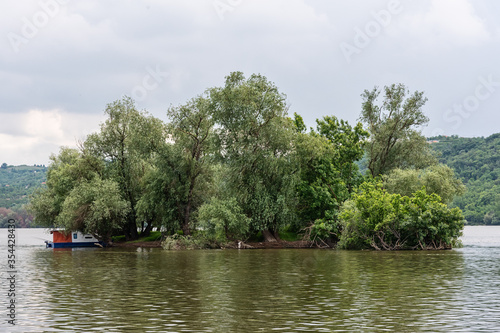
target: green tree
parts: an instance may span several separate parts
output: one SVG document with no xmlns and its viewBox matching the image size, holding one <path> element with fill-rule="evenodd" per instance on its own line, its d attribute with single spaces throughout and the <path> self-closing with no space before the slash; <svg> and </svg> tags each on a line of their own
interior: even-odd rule
<svg viewBox="0 0 500 333">
<path fill-rule="evenodd" d="M 101 239 L 109 239 L 110 234 L 118 226 L 122 226 L 128 240 L 138 238 L 138 225 L 139 221 L 136 209 L 137 202 L 144 193 L 143 175 L 152 167 L 151 162 L 160 147 L 165 141 L 165 130 L 162 122 L 144 112 L 137 111 L 133 101 L 126 97 L 108 105 L 105 112 L 107 118 L 101 126 L 100 132 L 89 135 L 85 141 L 80 144 L 80 150 L 62 148 L 59 155 L 50 157 L 52 161 L 47 172 L 47 187 L 37 191 L 31 199 L 30 210 L 34 213 L 37 223 L 44 226 L 55 226 L 65 228 L 69 231 L 78 230 L 91 232 Z M 147 223 L 150 228 L 152 223 Z"/>
<path fill-rule="evenodd" d="M 295 114 L 295 123 L 299 132 L 296 139 L 297 154 L 300 164 L 300 182 L 297 188 L 299 198 L 298 211 L 302 227 L 312 225 L 311 236 L 323 238 L 330 234 L 338 237 L 339 233 L 337 216 L 342 203 L 349 198 L 350 194 L 362 181 L 362 177 L 357 166 L 354 162 L 363 156 L 363 144 L 367 134 L 359 122 L 354 128 L 344 121 L 332 116 L 327 116 L 317 122 L 317 132 L 303 133 L 305 126 L 301 125 L 301 118 Z"/>
<path fill-rule="evenodd" d="M 209 190 L 212 171 L 213 149 L 213 127 L 214 123 L 210 112 L 209 101 L 204 97 L 200 96 L 183 105 L 169 108 L 168 115 L 171 121 L 168 125 L 169 142 L 165 143 L 155 159 L 154 167 L 146 178 L 146 193 L 139 203 L 139 213 L 144 215 L 149 213 L 155 214 L 169 231 L 173 231 L 180 227 L 185 235 L 189 235 L 194 225 L 193 214 L 204 201 Z"/>
<path fill-rule="evenodd" d="M 82 182 L 71 191 L 64 201 L 61 212 L 56 219 L 56 225 L 67 230 L 79 230 L 83 232 L 92 234 L 101 241 L 110 242 L 113 231 L 118 230 L 122 227 L 130 209 L 129 203 L 122 198 L 118 184 L 111 180 L 104 180 L 96 177 L 90 181 Z"/>
<path fill-rule="evenodd" d="M 83 144 L 82 150 L 85 155 L 90 155 L 103 162 L 105 166 L 101 178 L 115 180 L 119 185 L 121 195 L 124 200 L 128 202 L 130 209 L 126 217 L 124 228 L 125 237 L 130 240 L 138 238 L 138 222 L 144 228 L 144 221 L 139 221 L 136 206 L 144 191 L 142 180 L 146 170 L 150 168 L 152 160 L 166 140 L 164 125 L 160 120 L 151 116 L 144 111 L 138 111 L 133 100 L 129 97 L 125 97 L 107 105 L 105 112 L 107 119 L 101 125 L 100 132 L 89 135 Z M 148 224 L 151 228 L 152 224 L 150 220 Z"/>
<path fill-rule="evenodd" d="M 424 114 L 422 109 L 427 100 L 422 93 L 417 91 L 410 95 L 409 90 L 402 84 L 394 85 L 384 87 L 384 99 L 381 105 L 377 105 L 377 100 L 381 92 L 376 86 L 372 91 L 365 90 L 362 95 L 363 101 L 360 119 L 365 125 L 370 134 L 370 139 L 367 146 L 368 162 L 368 168 L 373 178 L 374 177 L 384 174 L 395 168 L 407 168 L 411 167 L 422 168 L 435 163 L 435 159 L 419 128 L 428 124 L 428 119 Z"/>
<path fill-rule="evenodd" d="M 295 221 L 295 203 L 296 197 L 295 186 L 297 182 L 297 165 L 293 147 L 294 138 L 296 131 L 291 121 L 287 116 L 286 98 L 273 83 L 269 82 L 263 75 L 253 75 L 246 80 L 241 72 L 234 72 L 228 76 L 224 87 L 210 89 L 210 97 L 214 120 L 217 125 L 217 141 L 220 159 L 227 165 L 229 189 L 236 199 L 243 212 L 251 220 L 251 230 L 262 231 L 267 241 L 276 241 L 280 228 Z"/>
<path fill-rule="evenodd" d="M 424 169 L 419 170 L 413 169 L 394 169 L 384 176 L 384 187 L 391 193 L 397 193 L 403 195 L 409 196 L 423 187 L 426 188 L 427 193 L 435 193 L 441 197 L 444 203 L 450 204 L 455 197 L 465 193 L 465 187 L 460 179 L 457 178 L 451 168 L 443 164 L 436 164 Z"/>
<path fill-rule="evenodd" d="M 225 242 L 229 239 L 241 239 L 245 237 L 249 230 L 250 220 L 244 213 L 234 197 L 223 200 L 214 197 L 208 202 L 204 204 L 200 207 L 198 217 L 200 224 L 208 239 L 221 243 Z"/>
<path fill-rule="evenodd" d="M 68 231 L 79 231 L 92 234 L 102 241 L 109 242 L 113 231 L 122 226 L 124 219 L 130 208 L 127 202 L 122 199 L 116 181 L 101 179 L 99 173 L 91 168 L 96 165 L 89 162 L 87 158 L 75 149 L 62 148 L 58 156 L 51 156 L 52 161 L 47 174 L 47 187 L 36 191 L 30 202 L 30 211 L 34 214 L 37 224 L 46 227 L 62 228 Z"/>
<path fill-rule="evenodd" d="M 109 179 L 105 180 L 101 179 L 104 169 L 104 162 L 96 160 L 95 157 L 85 155 L 77 150 L 62 147 L 58 155 L 51 155 L 52 162 L 47 173 L 47 187 L 38 189 L 34 194 L 30 201 L 29 209 L 35 217 L 37 224 L 41 226 L 62 228 L 68 231 L 79 231 L 92 234 L 102 241 L 109 242 L 112 232 L 123 224 L 124 218 L 130 209 L 129 204 L 121 198 L 117 183 Z"/>
<path fill-rule="evenodd" d="M 326 116 L 322 119 L 317 121 L 317 130 L 319 135 L 327 139 L 329 145 L 333 146 L 336 156 L 333 162 L 340 173 L 340 177 L 345 185 L 349 194 L 352 192 L 353 188 L 359 185 L 361 179 L 358 166 L 354 163 L 362 158 L 364 153 L 364 147 L 366 143 L 366 139 L 370 134 L 363 129 L 361 123 L 357 123 L 355 127 L 350 126 L 345 120 L 339 120 L 333 116 Z"/>
<path fill-rule="evenodd" d="M 37 189 L 33 194 L 30 200 L 29 211 L 34 215 L 36 224 L 45 227 L 54 227 L 57 216 L 61 213 L 63 204 L 66 198 L 69 194 L 80 182 L 92 179 L 94 174 L 87 166 L 78 150 L 65 147 L 61 147 L 59 154 L 50 156 L 51 163 L 47 172 L 47 187 Z"/>
</svg>

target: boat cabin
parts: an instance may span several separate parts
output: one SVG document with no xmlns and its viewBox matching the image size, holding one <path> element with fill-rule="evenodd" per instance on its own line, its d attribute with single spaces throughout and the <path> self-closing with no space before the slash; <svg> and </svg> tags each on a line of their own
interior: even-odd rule
<svg viewBox="0 0 500 333">
<path fill-rule="evenodd" d="M 54 230 L 50 231 L 53 237 L 53 241 L 46 241 L 46 247 L 51 248 L 79 247 L 95 247 L 97 246 L 102 247 L 104 244 L 96 239 L 93 235 L 89 234 L 84 234 L 78 231 L 66 233 L 61 230 Z"/>
</svg>

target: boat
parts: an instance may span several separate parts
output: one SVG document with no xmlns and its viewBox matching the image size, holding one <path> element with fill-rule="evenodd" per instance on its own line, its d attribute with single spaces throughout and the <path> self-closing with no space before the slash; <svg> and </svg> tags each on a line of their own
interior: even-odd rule
<svg viewBox="0 0 500 333">
<path fill-rule="evenodd" d="M 47 248 L 62 248 L 85 247 L 102 247 L 106 244 L 97 240 L 93 235 L 89 234 L 84 234 L 78 231 L 66 233 L 61 230 L 51 230 L 50 232 L 53 237 L 53 241 L 45 241 Z"/>
</svg>

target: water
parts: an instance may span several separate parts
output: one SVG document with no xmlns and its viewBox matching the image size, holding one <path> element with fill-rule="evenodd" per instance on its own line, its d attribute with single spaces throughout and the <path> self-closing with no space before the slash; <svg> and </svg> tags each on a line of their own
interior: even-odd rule
<svg viewBox="0 0 500 333">
<path fill-rule="evenodd" d="M 500 227 L 466 227 L 463 239 L 464 248 L 448 251 L 401 252 L 341 251 L 307 249 L 257 250 L 164 251 L 160 249 L 92 249 L 54 250 L 44 248 L 43 240 L 51 237 L 42 230 L 19 229 L 17 233 L 16 326 L 7 325 L 7 310 L 0 310 L 0 332 L 301 332 L 491 332 L 500 330 Z M 0 264 L 3 269 L 0 296 L 0 309 L 5 309 L 8 304 L 6 229 L 0 231 Z"/>
</svg>

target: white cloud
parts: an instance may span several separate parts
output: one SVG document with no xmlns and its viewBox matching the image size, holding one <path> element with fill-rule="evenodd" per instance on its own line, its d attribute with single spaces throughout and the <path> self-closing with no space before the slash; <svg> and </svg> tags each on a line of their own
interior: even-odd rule
<svg viewBox="0 0 500 333">
<path fill-rule="evenodd" d="M 53 153 L 58 153 L 60 146 L 76 147 L 77 140 L 84 139 L 86 135 L 98 130 L 99 124 L 102 120 L 103 116 L 90 115 L 86 114 L 73 114 L 59 110 L 31 110 L 27 112 L 14 114 L 5 114 L 1 115 L 2 119 L 8 119 L 8 122 L 0 124 L 0 139 L 2 143 L 0 146 L 0 156 L 3 158 L 1 163 L 5 162 L 9 164 L 47 164 L 49 156 Z"/>
<path fill-rule="evenodd" d="M 62 128 L 62 116 L 59 110 L 48 111 L 36 110 L 30 110 L 27 114 L 23 115 L 22 118 L 21 123 L 24 128 L 26 134 L 35 137 L 43 138 L 46 140 L 62 140 L 64 137 L 64 132 Z"/>
<path fill-rule="evenodd" d="M 471 46 L 481 44 L 490 40 L 491 36 L 483 19 L 476 14 L 474 7 L 470 1 L 466 0 L 431 0 L 428 9 L 424 11 L 412 11 L 407 13 L 405 20 L 401 20 L 403 30 L 410 29 L 410 33 L 418 38 L 420 46 L 433 47 L 440 47 Z"/>
<path fill-rule="evenodd" d="M 47 145 L 46 143 L 40 142 L 39 138 L 33 137 L 14 135 L 0 133 L 0 140 L 2 144 L 0 148 L 1 163 L 5 163 L 15 165 L 20 165 L 25 164 L 29 165 L 36 164 L 48 164 L 50 152 L 57 152 L 57 146 L 51 145 Z"/>
</svg>

